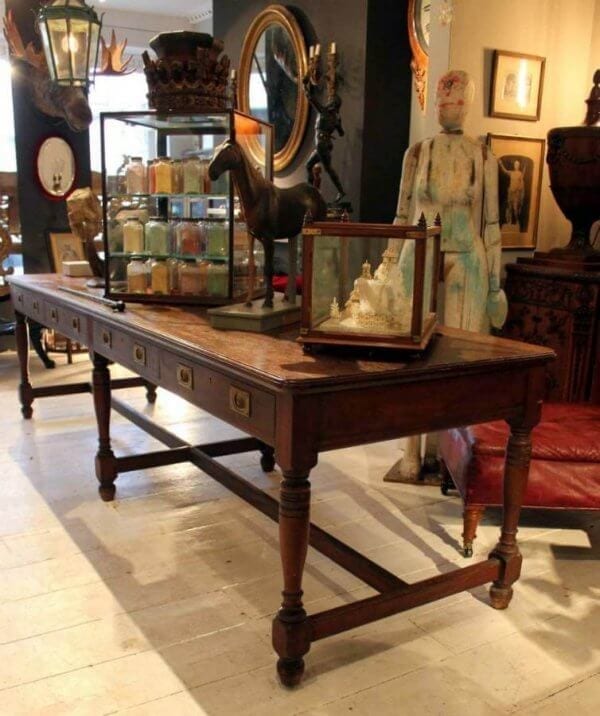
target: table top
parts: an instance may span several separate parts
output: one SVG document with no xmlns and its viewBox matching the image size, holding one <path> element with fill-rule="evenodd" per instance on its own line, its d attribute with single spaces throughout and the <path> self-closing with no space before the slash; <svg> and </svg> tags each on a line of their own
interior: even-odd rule
<svg viewBox="0 0 600 716">
<path fill-rule="evenodd" d="M 86 288 L 84 279 L 67 278 L 54 274 L 35 274 L 8 278 L 12 286 L 34 291 L 58 304 L 83 312 L 108 324 L 143 335 L 172 347 L 185 349 L 214 367 L 221 365 L 229 369 L 242 369 L 245 374 L 277 388 L 322 388 L 327 386 L 351 384 L 355 387 L 364 384 L 372 385 L 384 381 L 402 382 L 428 378 L 443 378 L 444 374 L 485 372 L 509 365 L 539 365 L 554 360 L 555 353 L 547 348 L 441 326 L 425 352 L 420 354 L 374 351 L 370 354 L 364 349 L 328 349 L 316 354 L 305 354 L 296 339 L 299 333 L 298 326 L 266 334 L 218 330 L 211 327 L 204 308 L 128 303 L 123 313 L 118 313 L 85 298 L 85 293 L 102 297 L 102 291 Z M 82 291 L 81 297 L 62 291 L 60 286 Z"/>
</svg>

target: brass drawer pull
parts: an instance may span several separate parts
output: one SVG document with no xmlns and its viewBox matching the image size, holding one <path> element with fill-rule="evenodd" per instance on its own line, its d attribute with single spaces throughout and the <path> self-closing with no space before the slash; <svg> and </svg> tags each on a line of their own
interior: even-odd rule
<svg viewBox="0 0 600 716">
<path fill-rule="evenodd" d="M 111 347 L 112 343 L 112 337 L 110 331 L 106 330 L 103 330 L 101 335 L 101 339 L 104 346 Z"/>
<path fill-rule="evenodd" d="M 33 310 L 37 312 L 39 311 L 39 305 L 38 301 L 33 301 Z"/>
<path fill-rule="evenodd" d="M 75 331 L 79 332 L 80 330 L 80 322 L 78 317 L 73 317 L 72 320 L 72 327 Z"/>
<path fill-rule="evenodd" d="M 231 410 L 245 417 L 250 417 L 251 405 L 251 397 L 250 393 L 234 386 L 230 386 L 229 395 Z"/>
<path fill-rule="evenodd" d="M 21 304 L 23 303 L 23 296 L 22 294 L 18 294 L 17 297 L 17 302 Z"/>
<path fill-rule="evenodd" d="M 140 364 L 146 366 L 146 351 L 145 347 L 141 346 L 142 345 L 135 344 L 133 348 L 133 359 L 135 363 Z"/>
<path fill-rule="evenodd" d="M 50 316 L 53 321 L 56 322 L 58 321 L 58 314 L 57 309 L 53 308 L 50 311 Z"/>
<path fill-rule="evenodd" d="M 176 373 L 177 373 L 177 381 L 180 386 L 189 390 L 193 389 L 193 372 L 191 368 L 182 365 L 178 365 Z"/>
</svg>

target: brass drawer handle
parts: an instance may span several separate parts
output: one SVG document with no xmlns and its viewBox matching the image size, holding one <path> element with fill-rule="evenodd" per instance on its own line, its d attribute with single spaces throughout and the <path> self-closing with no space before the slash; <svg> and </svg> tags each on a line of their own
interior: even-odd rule
<svg viewBox="0 0 600 716">
<path fill-rule="evenodd" d="M 191 368 L 182 365 L 178 365 L 176 373 L 177 375 L 177 381 L 180 386 L 189 390 L 193 389 L 193 372 Z"/>
<path fill-rule="evenodd" d="M 18 294 L 17 297 L 17 302 L 21 304 L 23 303 L 23 296 L 22 294 Z"/>
<path fill-rule="evenodd" d="M 79 332 L 80 330 L 80 322 L 78 317 L 73 317 L 72 320 L 72 327 L 75 331 Z"/>
<path fill-rule="evenodd" d="M 50 311 L 50 316 L 53 321 L 56 322 L 58 321 L 58 313 L 56 309 L 52 308 Z"/>
<path fill-rule="evenodd" d="M 108 347 L 111 347 L 112 341 L 112 337 L 110 331 L 106 330 L 103 330 L 101 336 L 102 344 Z"/>
<path fill-rule="evenodd" d="M 33 301 L 33 308 L 36 312 L 39 311 L 39 305 L 38 301 Z"/>
<path fill-rule="evenodd" d="M 249 418 L 251 409 L 251 397 L 250 393 L 234 386 L 230 386 L 229 395 L 231 410 L 245 417 Z"/>
<path fill-rule="evenodd" d="M 135 344 L 133 348 L 133 359 L 135 363 L 140 364 L 146 366 L 146 350 L 143 346 Z"/>
</svg>

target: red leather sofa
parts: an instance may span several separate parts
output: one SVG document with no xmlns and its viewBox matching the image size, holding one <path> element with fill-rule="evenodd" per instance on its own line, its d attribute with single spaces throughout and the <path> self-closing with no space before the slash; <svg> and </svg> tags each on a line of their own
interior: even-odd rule
<svg viewBox="0 0 600 716">
<path fill-rule="evenodd" d="M 542 409 L 541 421 L 532 432 L 532 454 L 528 484 L 523 503 L 523 507 L 538 507 L 554 509 L 600 509 L 600 405 L 576 403 L 545 403 Z M 506 423 L 500 421 L 446 431 L 440 437 L 440 453 L 446 472 L 442 486 L 443 493 L 453 483 L 459 491 L 464 503 L 463 547 L 465 556 L 471 556 L 478 523 L 487 506 L 502 505 L 503 470 L 509 429 Z"/>
</svg>

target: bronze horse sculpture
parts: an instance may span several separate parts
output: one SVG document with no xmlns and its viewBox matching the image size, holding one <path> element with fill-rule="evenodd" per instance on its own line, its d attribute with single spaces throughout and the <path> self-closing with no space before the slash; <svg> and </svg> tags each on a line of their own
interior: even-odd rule
<svg viewBox="0 0 600 716">
<path fill-rule="evenodd" d="M 266 292 L 264 307 L 273 308 L 273 266 L 274 240 L 295 237 L 300 233 L 307 213 L 317 222 L 326 219 L 327 206 L 319 191 L 308 184 L 301 183 L 288 188 L 278 188 L 270 181 L 263 177 L 259 170 L 253 166 L 243 150 L 235 141 L 228 140 L 216 148 L 209 166 L 209 178 L 214 181 L 219 178 L 225 171 L 229 170 L 241 202 L 250 237 L 250 261 L 253 256 L 253 240 L 258 239 L 263 244 L 265 256 L 265 270 Z M 253 290 L 253 275 L 251 278 L 247 302 L 251 302 Z"/>
</svg>

